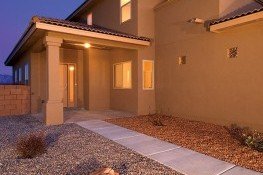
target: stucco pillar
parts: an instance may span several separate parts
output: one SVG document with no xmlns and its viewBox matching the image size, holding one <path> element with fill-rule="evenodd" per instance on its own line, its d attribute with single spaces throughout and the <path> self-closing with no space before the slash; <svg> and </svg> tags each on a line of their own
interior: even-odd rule
<svg viewBox="0 0 263 175">
<path fill-rule="evenodd" d="M 47 37 L 49 36 L 45 37 L 44 42 L 46 49 L 46 58 L 47 70 L 46 68 L 47 83 L 46 87 L 47 93 L 46 91 L 47 97 L 44 106 L 44 111 L 45 123 L 48 125 L 56 125 L 64 123 L 63 118 L 63 110 L 62 95 L 59 82 L 60 82 L 60 74 L 59 70 L 60 60 L 59 61 L 60 55 L 60 47 L 63 41 L 63 40 L 59 38 Z"/>
</svg>

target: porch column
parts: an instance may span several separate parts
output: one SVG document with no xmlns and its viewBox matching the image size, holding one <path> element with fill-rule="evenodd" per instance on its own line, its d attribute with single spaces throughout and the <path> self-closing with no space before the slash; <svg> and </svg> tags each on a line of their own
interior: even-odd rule
<svg viewBox="0 0 263 175">
<path fill-rule="evenodd" d="M 63 41 L 63 40 L 59 38 L 47 37 L 49 36 L 45 37 L 44 42 L 46 49 L 46 62 L 47 66 L 46 70 L 47 82 L 46 88 L 47 92 L 47 97 L 44 106 L 44 111 L 45 123 L 48 125 L 56 125 L 64 123 L 63 118 L 63 110 L 62 95 L 60 87 L 60 74 L 59 70 L 60 62 L 60 47 Z"/>
</svg>

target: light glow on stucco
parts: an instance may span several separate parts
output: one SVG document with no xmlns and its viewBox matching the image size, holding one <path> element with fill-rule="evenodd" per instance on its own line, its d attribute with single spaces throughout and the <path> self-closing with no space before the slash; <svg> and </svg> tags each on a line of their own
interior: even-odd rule
<svg viewBox="0 0 263 175">
<path fill-rule="evenodd" d="M 87 49 L 91 47 L 91 44 L 89 43 L 85 43 L 84 46 L 86 49 Z"/>
</svg>

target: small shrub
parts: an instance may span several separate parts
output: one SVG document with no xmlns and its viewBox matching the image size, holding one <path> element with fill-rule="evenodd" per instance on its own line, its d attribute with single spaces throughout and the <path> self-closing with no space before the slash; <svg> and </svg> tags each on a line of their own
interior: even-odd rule
<svg viewBox="0 0 263 175">
<path fill-rule="evenodd" d="M 46 152 L 46 150 L 45 135 L 42 133 L 33 133 L 26 136 L 21 137 L 18 141 L 16 147 L 17 152 L 20 158 L 29 158 L 31 159 L 42 154 Z"/>
<path fill-rule="evenodd" d="M 154 119 L 152 122 L 153 125 L 156 126 L 165 126 L 161 120 L 162 119 L 157 118 L 159 119 Z"/>
<path fill-rule="evenodd" d="M 247 127 L 242 128 L 235 124 L 232 124 L 229 129 L 230 134 L 242 144 L 243 144 L 252 148 L 258 151 L 263 152 L 263 134 L 251 130 Z"/>
<path fill-rule="evenodd" d="M 149 118 L 150 116 L 149 121 L 155 126 L 161 127 L 166 125 L 164 123 L 163 120 L 163 116 L 158 114 L 154 114 L 156 115 L 150 115 Z"/>
</svg>

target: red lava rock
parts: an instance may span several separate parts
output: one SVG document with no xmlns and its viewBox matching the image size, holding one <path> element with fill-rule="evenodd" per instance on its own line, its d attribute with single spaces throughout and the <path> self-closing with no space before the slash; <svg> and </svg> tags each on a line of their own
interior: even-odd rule
<svg viewBox="0 0 263 175">
<path fill-rule="evenodd" d="M 261 172 L 263 172 L 263 153 L 252 149 L 246 146 L 241 144 L 238 140 L 234 139 L 226 128 L 227 127 L 196 121 L 192 121 L 178 117 L 174 117 L 162 116 L 162 122 L 165 126 L 154 126 L 152 122 L 151 122 L 155 116 L 151 115 L 152 116 L 140 116 L 128 118 L 109 119 L 108 122 L 139 132 L 158 138 L 165 141 L 179 145 L 184 147 L 216 158 L 231 163 L 250 169 Z"/>
</svg>

